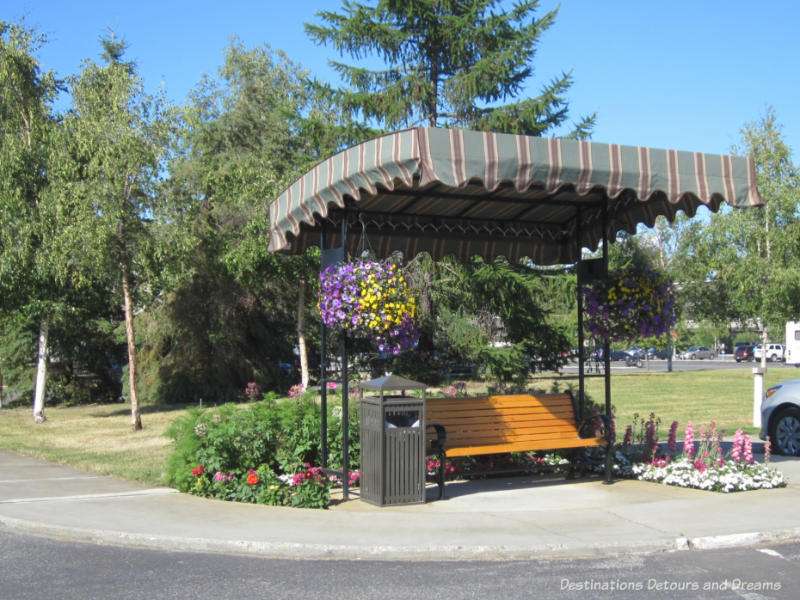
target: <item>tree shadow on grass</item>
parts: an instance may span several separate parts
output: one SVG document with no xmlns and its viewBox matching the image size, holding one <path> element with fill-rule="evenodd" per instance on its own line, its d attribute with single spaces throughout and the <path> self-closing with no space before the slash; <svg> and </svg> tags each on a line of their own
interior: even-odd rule
<svg viewBox="0 0 800 600">
<path fill-rule="evenodd" d="M 140 408 L 140 413 L 143 415 L 180 411 L 197 405 L 189 405 L 176 404 L 172 405 L 145 405 Z M 131 411 L 129 405 L 121 404 L 119 409 L 108 412 L 96 413 L 91 416 L 99 418 L 116 417 L 130 415 Z"/>
</svg>

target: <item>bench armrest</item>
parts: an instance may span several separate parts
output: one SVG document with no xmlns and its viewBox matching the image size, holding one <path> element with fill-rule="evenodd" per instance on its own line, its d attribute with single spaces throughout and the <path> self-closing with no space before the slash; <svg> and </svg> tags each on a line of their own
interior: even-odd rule
<svg viewBox="0 0 800 600">
<path fill-rule="evenodd" d="M 446 429 L 444 425 L 433 423 L 435 424 L 428 424 L 426 428 L 434 428 L 436 432 L 437 439 L 431 441 L 431 448 L 435 451 L 441 451 L 444 447 L 445 442 L 447 437 L 446 433 Z"/>
<path fill-rule="evenodd" d="M 611 431 L 612 431 L 610 418 L 604 414 L 597 414 L 582 420 L 578 426 L 579 436 L 583 438 L 588 437 L 595 437 L 594 432 L 594 426 L 593 421 L 597 419 L 601 419 L 602 425 L 601 430 L 602 436 L 610 446 L 612 441 L 611 438 Z M 592 435 L 586 435 L 585 433 L 587 428 L 591 428 Z"/>
</svg>

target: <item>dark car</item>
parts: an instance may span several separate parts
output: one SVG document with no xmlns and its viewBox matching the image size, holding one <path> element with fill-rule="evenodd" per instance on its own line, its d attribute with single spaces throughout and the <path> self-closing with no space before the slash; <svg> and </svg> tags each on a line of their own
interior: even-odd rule
<svg viewBox="0 0 800 600">
<path fill-rule="evenodd" d="M 646 358 L 646 351 L 638 346 L 633 346 L 625 351 L 626 353 L 635 358 L 642 359 Z"/>
<path fill-rule="evenodd" d="M 666 351 L 657 349 L 652 347 L 647 350 L 647 358 L 652 359 L 666 359 L 667 355 Z"/>
<path fill-rule="evenodd" d="M 754 361 L 754 346 L 750 345 L 743 345 L 741 346 L 737 346 L 734 353 L 734 357 L 737 363 L 744 361 Z"/>
</svg>

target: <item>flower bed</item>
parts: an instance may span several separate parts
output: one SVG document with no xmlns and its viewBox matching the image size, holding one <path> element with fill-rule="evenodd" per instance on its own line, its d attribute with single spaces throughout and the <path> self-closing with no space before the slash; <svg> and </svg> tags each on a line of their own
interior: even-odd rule
<svg viewBox="0 0 800 600">
<path fill-rule="evenodd" d="M 658 443 L 658 427 L 660 420 L 651 413 L 649 419 L 639 421 L 636 414 L 633 425 L 627 427 L 623 442 L 615 449 L 614 471 L 617 476 L 633 478 L 670 485 L 722 492 L 728 492 L 780 487 L 787 485 L 783 475 L 769 464 L 770 454 L 770 441 L 765 442 L 765 459 L 763 463 L 755 462 L 750 436 L 737 429 L 730 451 L 726 457 L 721 445 L 722 433 L 712 421 L 708 428 L 703 426 L 696 432 L 692 422 L 686 426 L 682 447 L 679 451 L 676 436 L 678 423 L 673 420 L 666 448 Z"/>
<path fill-rule="evenodd" d="M 712 469 L 698 469 L 693 461 L 684 456 L 673 462 L 659 461 L 648 464 L 641 464 L 633 466 L 633 473 L 639 480 L 656 482 L 670 485 L 722 492 L 742 491 L 766 488 L 782 487 L 786 485 L 783 475 L 774 468 L 759 463 L 747 464 L 728 461 Z"/>
<path fill-rule="evenodd" d="M 320 419 L 319 408 L 313 399 L 302 397 L 277 403 L 272 397 L 243 407 L 231 404 L 207 410 L 194 409 L 176 420 L 166 433 L 175 442 L 175 449 L 167 459 L 166 482 L 181 491 L 204 497 L 243 502 L 325 509 L 331 502 L 330 490 L 340 482 L 323 474 L 321 468 L 311 465 L 319 462 L 320 436 Z M 341 464 L 341 412 L 333 405 L 328 415 L 329 435 L 329 453 L 332 464 Z M 356 411 L 350 424 L 351 464 L 358 464 L 359 442 Z M 350 474 L 350 485 L 358 484 L 358 472 Z"/>
</svg>

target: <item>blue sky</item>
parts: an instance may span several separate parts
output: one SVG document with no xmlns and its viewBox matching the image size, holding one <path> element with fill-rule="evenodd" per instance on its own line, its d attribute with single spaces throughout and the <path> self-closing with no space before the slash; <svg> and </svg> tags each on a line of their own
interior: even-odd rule
<svg viewBox="0 0 800 600">
<path fill-rule="evenodd" d="M 740 139 L 740 130 L 746 123 L 759 121 L 771 105 L 797 164 L 800 153 L 800 78 L 798 74 L 800 5 L 791 0 L 765 0 L 759 3 L 745 0 L 678 0 L 656 2 L 645 0 L 563 0 L 555 25 L 544 34 L 534 63 L 535 74 L 530 84 L 531 95 L 537 93 L 542 84 L 564 71 L 572 70 L 575 82 L 568 96 L 573 118 L 596 111 L 599 117 L 592 139 L 597 141 L 727 154 Z M 262 1 L 152 0 L 122 2 L 115 0 L 6 0 L 0 12 L 0 20 L 21 21 L 48 36 L 49 42 L 38 55 L 44 67 L 64 76 L 78 72 L 82 59 L 100 57 L 99 39 L 110 27 L 130 44 L 126 57 L 136 61 L 148 91 L 154 92 L 162 84 L 173 103 L 182 103 L 204 73 L 215 74 L 231 36 L 238 36 L 247 48 L 268 44 L 322 79 L 336 82 L 326 60 L 340 58 L 331 49 L 314 45 L 303 32 L 303 22 L 316 21 L 315 10 L 339 8 L 339 0 Z M 542 11 L 556 7 L 557 1 L 541 0 Z"/>
</svg>

